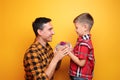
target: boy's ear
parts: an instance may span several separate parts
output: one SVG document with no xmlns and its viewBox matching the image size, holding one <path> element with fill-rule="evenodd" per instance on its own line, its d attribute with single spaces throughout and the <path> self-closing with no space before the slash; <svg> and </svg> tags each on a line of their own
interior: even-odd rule
<svg viewBox="0 0 120 80">
<path fill-rule="evenodd" d="M 38 35 L 42 35 L 42 30 L 38 29 L 37 31 Z"/>
<path fill-rule="evenodd" d="M 84 24 L 84 26 L 86 29 L 88 25 L 86 24 Z"/>
<path fill-rule="evenodd" d="M 88 24 L 84 24 L 85 31 L 86 30 L 88 30 L 88 26 L 90 26 Z"/>
</svg>

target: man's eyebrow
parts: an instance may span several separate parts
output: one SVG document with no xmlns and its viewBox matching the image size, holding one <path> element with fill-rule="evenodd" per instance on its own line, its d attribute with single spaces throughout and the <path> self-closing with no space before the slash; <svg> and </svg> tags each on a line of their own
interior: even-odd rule
<svg viewBox="0 0 120 80">
<path fill-rule="evenodd" d="M 50 28 L 48 29 L 51 30 L 54 28 L 52 27 Z"/>
</svg>

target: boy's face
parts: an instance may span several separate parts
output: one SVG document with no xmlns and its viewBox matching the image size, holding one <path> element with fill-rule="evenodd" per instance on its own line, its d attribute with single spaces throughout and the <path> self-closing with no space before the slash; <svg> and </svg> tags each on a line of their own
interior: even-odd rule
<svg viewBox="0 0 120 80">
<path fill-rule="evenodd" d="M 76 32 L 79 36 L 83 36 L 85 31 L 85 28 L 83 24 L 78 22 L 74 23 L 74 24 L 76 28 Z"/>
</svg>

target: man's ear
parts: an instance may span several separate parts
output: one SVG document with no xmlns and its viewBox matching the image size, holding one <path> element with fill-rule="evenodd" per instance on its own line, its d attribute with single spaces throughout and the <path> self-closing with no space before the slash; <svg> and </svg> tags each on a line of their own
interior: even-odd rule
<svg viewBox="0 0 120 80">
<path fill-rule="evenodd" d="M 38 29 L 37 31 L 38 35 L 42 35 L 42 30 Z"/>
</svg>

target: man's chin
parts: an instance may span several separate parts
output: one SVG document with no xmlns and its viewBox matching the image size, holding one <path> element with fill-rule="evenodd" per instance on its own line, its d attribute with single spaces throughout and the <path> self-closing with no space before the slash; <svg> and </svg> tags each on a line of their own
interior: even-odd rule
<svg viewBox="0 0 120 80">
<path fill-rule="evenodd" d="M 49 37 L 47 40 L 47 42 L 52 42 L 52 37 Z"/>
<path fill-rule="evenodd" d="M 49 39 L 48 42 L 52 42 L 52 39 Z"/>
<path fill-rule="evenodd" d="M 47 41 L 50 42 L 52 42 L 52 40 Z"/>
</svg>

